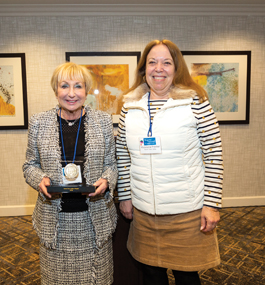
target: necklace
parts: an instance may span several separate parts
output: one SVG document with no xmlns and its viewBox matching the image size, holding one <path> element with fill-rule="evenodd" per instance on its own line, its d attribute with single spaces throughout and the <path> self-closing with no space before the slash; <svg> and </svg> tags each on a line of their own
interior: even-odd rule
<svg viewBox="0 0 265 285">
<path fill-rule="evenodd" d="M 64 118 L 63 118 L 67 123 L 69 127 L 70 125 L 70 127 L 74 125 L 80 118 L 78 118 L 74 120 L 72 120 L 70 121 Z M 61 115 L 61 110 L 60 113 Z"/>
<path fill-rule="evenodd" d="M 69 125 L 70 127 L 74 125 L 80 118 L 77 118 L 77 119 L 73 121 L 69 121 L 65 119 L 64 120 L 68 123 L 68 127 Z"/>
</svg>

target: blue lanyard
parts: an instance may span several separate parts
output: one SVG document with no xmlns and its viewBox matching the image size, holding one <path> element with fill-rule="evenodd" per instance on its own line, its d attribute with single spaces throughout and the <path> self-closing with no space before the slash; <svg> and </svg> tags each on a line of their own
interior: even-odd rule
<svg viewBox="0 0 265 285">
<path fill-rule="evenodd" d="M 149 129 L 147 135 L 148 137 L 152 137 L 152 123 L 151 118 L 150 103 L 150 93 L 149 91 L 148 100 L 148 104 L 149 118 L 150 119 L 149 124 Z"/>
<path fill-rule="evenodd" d="M 72 164 L 73 163 L 74 163 L 76 155 L 76 152 L 78 140 L 80 128 L 81 125 L 82 115 L 83 110 L 81 108 L 81 115 L 79 120 L 79 124 L 77 134 L 75 146 L 73 160 Z M 60 126 L 61 138 L 63 153 L 66 166 L 67 164 L 65 153 L 63 138 L 62 128 L 61 119 L 61 107 L 60 109 Z"/>
</svg>

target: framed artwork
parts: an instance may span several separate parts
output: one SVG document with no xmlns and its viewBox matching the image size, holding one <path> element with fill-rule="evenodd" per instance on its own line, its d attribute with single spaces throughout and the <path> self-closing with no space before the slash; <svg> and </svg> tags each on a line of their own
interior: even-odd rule
<svg viewBox="0 0 265 285">
<path fill-rule="evenodd" d="M 140 52 L 66 52 L 66 60 L 85 66 L 91 72 L 93 79 L 93 85 L 88 94 L 85 104 L 90 105 L 91 108 L 104 111 L 112 115 L 113 122 L 114 126 L 117 126 L 121 109 L 123 104 L 122 97 L 122 93 L 132 86 L 134 79 L 137 64 L 140 58 Z"/>
<path fill-rule="evenodd" d="M 28 127 L 27 95 L 26 76 L 25 53 L 0 53 L 0 130 L 21 129 L 27 129 Z"/>
<path fill-rule="evenodd" d="M 210 103 L 215 111 L 218 120 L 220 124 L 249 124 L 250 96 L 250 84 L 251 62 L 251 51 L 182 51 L 182 53 L 186 62 L 192 78 L 206 90 L 208 94 Z"/>
</svg>

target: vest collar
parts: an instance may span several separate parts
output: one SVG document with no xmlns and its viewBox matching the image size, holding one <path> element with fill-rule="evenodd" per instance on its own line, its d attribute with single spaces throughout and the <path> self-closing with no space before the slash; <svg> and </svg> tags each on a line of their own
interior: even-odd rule
<svg viewBox="0 0 265 285">
<path fill-rule="evenodd" d="M 185 89 L 173 86 L 170 89 L 169 94 L 169 98 L 171 98 L 174 100 L 185 99 L 194 98 L 196 95 L 196 91 L 195 91 L 191 89 Z M 144 83 L 136 88 L 136 89 L 129 93 L 124 96 L 124 101 L 125 103 L 130 102 L 137 101 L 141 100 L 144 95 L 149 92 L 150 92 L 150 89 L 146 83 Z"/>
</svg>

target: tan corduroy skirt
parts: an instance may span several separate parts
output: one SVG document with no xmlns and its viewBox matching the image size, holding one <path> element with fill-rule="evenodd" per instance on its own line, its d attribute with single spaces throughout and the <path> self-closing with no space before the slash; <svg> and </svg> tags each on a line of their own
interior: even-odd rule
<svg viewBox="0 0 265 285">
<path fill-rule="evenodd" d="M 204 270 L 216 266 L 220 264 L 220 258 L 216 230 L 204 235 L 200 230 L 201 222 L 201 210 L 197 210 L 192 212 L 175 215 L 149 215 L 134 208 L 133 220 L 130 227 L 129 235 L 127 245 L 129 251 L 136 260 L 142 263 L 149 265 L 183 271 L 195 271 Z"/>
</svg>

